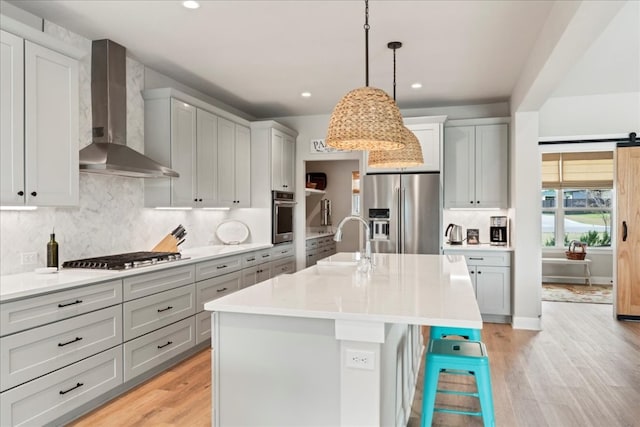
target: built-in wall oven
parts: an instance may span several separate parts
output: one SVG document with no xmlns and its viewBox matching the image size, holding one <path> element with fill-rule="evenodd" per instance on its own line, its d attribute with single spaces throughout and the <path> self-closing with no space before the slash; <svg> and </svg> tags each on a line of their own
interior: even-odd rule
<svg viewBox="0 0 640 427">
<path fill-rule="evenodd" d="M 275 244 L 287 242 L 292 242 L 294 238 L 293 228 L 294 224 L 295 194 L 292 192 L 272 191 L 272 243 Z"/>
</svg>

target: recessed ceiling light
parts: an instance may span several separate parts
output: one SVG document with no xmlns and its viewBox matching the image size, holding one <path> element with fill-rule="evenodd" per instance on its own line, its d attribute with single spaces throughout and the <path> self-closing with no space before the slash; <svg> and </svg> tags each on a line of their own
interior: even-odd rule
<svg viewBox="0 0 640 427">
<path fill-rule="evenodd" d="M 422 88 L 422 84 L 418 82 L 411 84 L 411 88 L 415 89 L 419 89 Z"/>
<path fill-rule="evenodd" d="M 191 0 L 186 0 L 188 1 L 183 1 L 183 3 L 182 3 L 185 8 L 192 9 L 196 9 L 200 7 L 200 5 L 197 1 Z"/>
<path fill-rule="evenodd" d="M 301 96 L 307 98 L 311 97 L 311 93 L 309 92 L 305 92 L 307 91 L 303 92 L 302 91 Z"/>
</svg>

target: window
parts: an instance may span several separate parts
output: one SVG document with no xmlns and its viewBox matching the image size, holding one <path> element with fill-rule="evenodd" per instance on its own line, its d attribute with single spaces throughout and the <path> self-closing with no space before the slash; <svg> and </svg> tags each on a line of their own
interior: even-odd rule
<svg viewBox="0 0 640 427">
<path fill-rule="evenodd" d="M 611 247 L 611 218 L 613 178 L 613 152 L 587 152 L 585 153 L 555 153 L 543 154 L 542 165 L 543 188 L 541 193 L 542 223 L 542 247 L 567 247 L 572 239 L 586 243 L 590 247 Z"/>
</svg>

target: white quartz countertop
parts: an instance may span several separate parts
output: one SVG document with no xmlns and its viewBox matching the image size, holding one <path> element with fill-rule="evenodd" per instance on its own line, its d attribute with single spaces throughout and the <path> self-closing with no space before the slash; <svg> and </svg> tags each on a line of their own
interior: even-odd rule
<svg viewBox="0 0 640 427">
<path fill-rule="evenodd" d="M 0 276 L 0 302 L 7 302 L 11 300 L 43 294 L 80 286 L 120 279 L 130 276 L 157 271 L 164 269 L 181 266 L 223 257 L 273 247 L 271 243 L 249 243 L 251 244 L 228 245 L 215 245 L 182 250 L 183 260 L 124 270 L 63 269 L 57 272 L 48 274 L 38 274 L 34 272 Z"/>
<path fill-rule="evenodd" d="M 327 237 L 335 235 L 335 231 L 321 231 L 307 230 L 306 233 L 306 240 L 324 237 Z"/>
<path fill-rule="evenodd" d="M 370 273 L 360 273 L 355 264 L 356 254 L 339 253 L 314 266 L 289 275 L 282 275 L 204 304 L 206 310 L 213 311 L 361 321 L 482 328 L 482 320 L 463 256 L 420 255 L 410 254 L 374 254 L 373 259 L 375 266 Z"/>
<path fill-rule="evenodd" d="M 448 244 L 445 243 L 443 246 L 443 250 L 449 253 L 456 251 L 513 251 L 513 248 L 510 246 L 501 246 L 491 245 L 487 243 L 475 244 L 469 244 L 465 243 L 456 245 Z"/>
</svg>

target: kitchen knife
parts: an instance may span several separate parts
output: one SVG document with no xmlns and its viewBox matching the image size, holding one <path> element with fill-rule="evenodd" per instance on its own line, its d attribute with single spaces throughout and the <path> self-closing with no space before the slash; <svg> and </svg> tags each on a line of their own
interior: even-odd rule
<svg viewBox="0 0 640 427">
<path fill-rule="evenodd" d="M 180 240 L 177 244 L 177 246 L 182 245 L 180 244 L 184 243 L 185 239 Z"/>
<path fill-rule="evenodd" d="M 182 231 L 175 236 L 177 240 L 180 240 L 184 238 L 184 235 L 185 237 L 187 233 L 186 230 L 183 229 Z"/>
<path fill-rule="evenodd" d="M 173 230 L 170 234 L 175 237 L 179 231 L 182 226 L 181 224 Z"/>
</svg>

